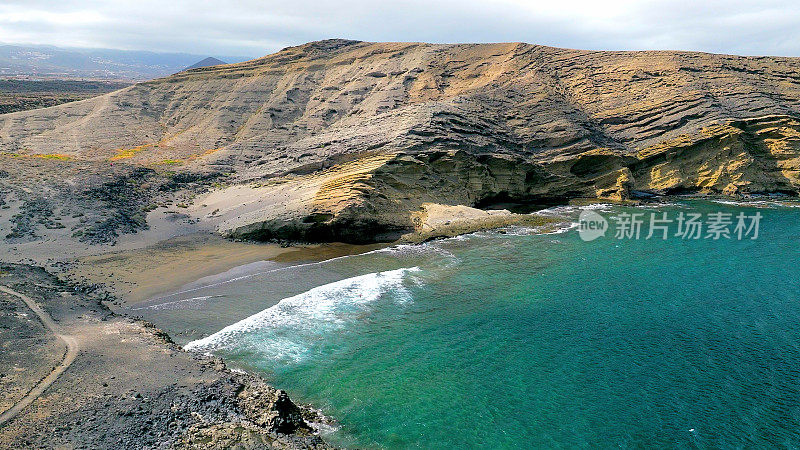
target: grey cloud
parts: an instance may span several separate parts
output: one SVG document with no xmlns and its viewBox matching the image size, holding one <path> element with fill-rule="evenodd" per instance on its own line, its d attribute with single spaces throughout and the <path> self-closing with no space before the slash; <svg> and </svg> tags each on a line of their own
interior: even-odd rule
<svg viewBox="0 0 800 450">
<path fill-rule="evenodd" d="M 677 49 L 746 54 L 800 55 L 800 32 L 795 25 L 800 22 L 800 3 L 785 0 L 745 1 L 621 0 L 603 3 L 583 0 L 565 0 L 543 3 L 518 0 L 419 1 L 383 2 L 374 0 L 312 1 L 230 1 L 152 0 L 124 1 L 62 0 L 57 3 L 40 0 L 5 0 L 0 5 L 0 41 L 8 42 L 186 52 L 206 54 L 260 56 L 286 46 L 314 40 L 337 37 L 374 41 L 479 42 L 519 41 L 574 48 L 631 50 L 642 49 Z"/>
</svg>

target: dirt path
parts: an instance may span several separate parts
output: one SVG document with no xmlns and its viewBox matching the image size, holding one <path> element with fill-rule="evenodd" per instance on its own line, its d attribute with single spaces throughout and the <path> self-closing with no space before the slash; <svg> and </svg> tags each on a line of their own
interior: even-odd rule
<svg viewBox="0 0 800 450">
<path fill-rule="evenodd" d="M 9 409 L 0 414 L 0 425 L 12 419 L 35 400 L 39 396 L 71 365 L 78 353 L 78 342 L 73 336 L 62 334 L 59 328 L 47 312 L 42 309 L 30 298 L 7 287 L 0 285 L 0 291 L 17 297 L 23 300 L 28 307 L 37 315 L 45 327 L 52 332 L 62 341 L 66 344 L 67 350 L 63 360 L 54 370 L 43 379 L 17 403 Z"/>
</svg>

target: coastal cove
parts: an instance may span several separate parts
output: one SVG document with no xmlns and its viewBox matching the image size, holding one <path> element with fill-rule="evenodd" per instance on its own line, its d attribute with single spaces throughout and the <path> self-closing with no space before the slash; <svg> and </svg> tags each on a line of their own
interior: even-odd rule
<svg viewBox="0 0 800 450">
<path fill-rule="evenodd" d="M 0 152 L 0 448 L 217 450 L 653 448 L 657 449 L 800 448 L 800 75 L 799 2 L 660 2 L 646 7 L 636 2 L 375 2 L 336 4 L 314 0 L 267 5 L 256 2 L 96 2 L 69 0 L 51 8 L 35 1 L 0 5 L 0 91 Z"/>
<path fill-rule="evenodd" d="M 235 276 L 189 286 L 191 291 L 127 307 L 166 330 L 187 349 L 221 355 L 229 364 L 259 374 L 297 400 L 311 403 L 339 422 L 324 437 L 335 445 L 362 447 L 461 446 L 481 442 L 494 447 L 621 445 L 716 446 L 798 444 L 797 357 L 800 318 L 795 311 L 800 268 L 780 262 L 797 260 L 796 238 L 800 233 L 800 211 L 794 204 L 767 200 L 750 203 L 683 200 L 640 207 L 603 205 L 553 208 L 573 221 L 586 208 L 609 217 L 625 212 L 763 214 L 759 239 L 616 239 L 613 232 L 592 242 L 582 242 L 575 227 L 544 235 L 525 227 L 511 227 L 412 245 L 399 245 L 321 261 L 289 264 L 272 262 L 246 267 Z"/>
</svg>

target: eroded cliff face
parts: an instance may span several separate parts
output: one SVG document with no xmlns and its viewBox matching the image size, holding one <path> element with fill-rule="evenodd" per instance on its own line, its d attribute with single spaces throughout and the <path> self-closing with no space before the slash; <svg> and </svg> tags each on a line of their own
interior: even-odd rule
<svg viewBox="0 0 800 450">
<path fill-rule="evenodd" d="M 796 195 L 800 185 L 797 174 L 800 106 L 800 60 L 795 58 L 745 57 L 684 52 L 595 52 L 552 48 L 519 43 L 439 45 L 411 43 L 372 43 L 332 40 L 295 47 L 246 63 L 195 70 L 133 86 L 98 98 L 47 109 L 0 116 L 0 147 L 18 163 L 32 156 L 56 155 L 66 160 L 163 170 L 193 179 L 224 173 L 226 183 L 194 206 L 191 212 L 231 236 L 317 240 L 389 240 L 415 227 L 414 218 L 424 203 L 483 207 L 496 202 L 553 203 L 576 197 L 596 197 L 621 200 L 639 195 L 695 192 L 728 195 L 774 192 Z"/>
<path fill-rule="evenodd" d="M 435 150 L 408 152 L 358 159 L 326 171 L 299 178 L 284 177 L 279 185 L 293 201 L 283 215 L 276 216 L 274 204 L 267 204 L 250 217 L 234 212 L 234 219 L 220 227 L 224 233 L 237 237 L 262 238 L 367 241 L 375 239 L 392 240 L 419 227 L 413 220 L 426 203 L 482 207 L 505 202 L 542 205 L 563 202 L 576 197 L 621 200 L 644 196 L 693 193 L 734 196 L 765 193 L 796 195 L 800 187 L 800 121 L 784 116 L 768 116 L 711 126 L 692 136 L 683 136 L 631 154 L 612 149 L 596 149 L 562 158 L 535 159 L 503 154 L 474 154 L 461 150 Z M 276 192 L 279 187 L 265 187 L 265 192 L 254 195 L 262 199 Z M 300 185 L 311 188 L 301 193 Z M 257 217 L 272 217 L 269 222 Z"/>
<path fill-rule="evenodd" d="M 634 188 L 661 193 L 688 192 L 712 193 L 730 195 L 776 192 L 797 195 L 800 185 L 799 173 L 800 163 L 800 122 L 793 117 L 781 116 L 769 116 L 757 118 L 733 121 L 720 125 L 709 126 L 696 135 L 678 138 L 644 149 L 636 154 L 637 161 L 631 168 L 635 181 Z"/>
</svg>

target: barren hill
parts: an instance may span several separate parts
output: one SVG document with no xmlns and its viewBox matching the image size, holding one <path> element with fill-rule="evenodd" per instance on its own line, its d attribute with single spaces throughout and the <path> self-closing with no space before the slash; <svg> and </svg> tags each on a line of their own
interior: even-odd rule
<svg viewBox="0 0 800 450">
<path fill-rule="evenodd" d="M 212 178 L 221 184 L 186 210 L 229 235 L 269 238 L 368 240 L 388 239 L 414 227 L 424 203 L 481 206 L 500 201 L 527 203 L 557 202 L 572 197 L 626 198 L 641 193 L 707 192 L 729 195 L 774 192 L 796 195 L 800 187 L 798 175 L 800 123 L 800 58 L 746 57 L 686 52 L 606 52 L 570 50 L 519 43 L 471 44 L 372 43 L 330 39 L 289 48 L 259 59 L 237 64 L 196 69 L 136 85 L 93 99 L 40 110 L 0 115 L 0 167 L 11 173 L 23 164 L 60 164 L 75 173 L 70 185 L 102 186 L 133 174 L 146 180 L 119 188 L 139 190 L 125 199 L 107 198 L 104 204 L 138 204 L 125 214 L 134 215 L 152 192 L 153 177 L 172 185 Z M 82 191 L 73 189 L 72 198 L 79 199 Z"/>
<path fill-rule="evenodd" d="M 212 57 L 207 57 L 200 61 L 187 67 L 185 70 L 214 66 L 227 64 L 227 63 L 216 58 Z"/>
</svg>

